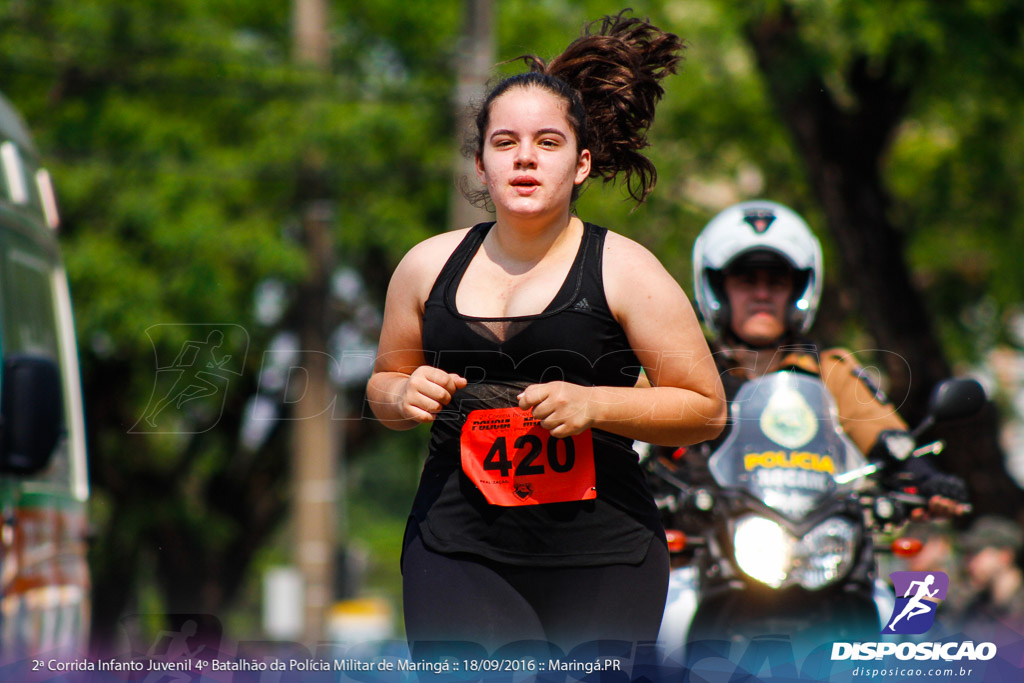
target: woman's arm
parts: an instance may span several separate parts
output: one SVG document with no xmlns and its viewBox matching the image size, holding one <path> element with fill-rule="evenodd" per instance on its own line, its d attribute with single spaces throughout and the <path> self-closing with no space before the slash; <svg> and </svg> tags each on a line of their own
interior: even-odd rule
<svg viewBox="0 0 1024 683">
<path fill-rule="evenodd" d="M 643 365 L 650 387 L 585 387 L 564 382 L 555 382 L 529 386 L 520 396 L 520 407 L 533 409 L 533 413 L 554 436 L 565 437 L 593 427 L 632 438 L 662 445 L 686 445 L 711 439 L 719 434 L 725 422 L 726 404 L 717 370 L 691 304 L 680 286 L 649 251 L 631 240 L 610 232 L 606 240 L 603 269 L 606 297 L 612 312 L 622 326 L 634 351 Z"/>
<path fill-rule="evenodd" d="M 422 323 L 424 304 L 434 281 L 449 256 L 467 231 L 461 230 L 442 234 L 424 241 L 408 252 L 394 272 L 387 292 L 381 336 L 373 372 L 368 382 L 367 395 L 371 410 L 388 428 L 399 430 L 409 429 L 425 422 L 431 422 L 438 411 L 449 402 L 453 393 L 467 384 L 465 379 L 427 364 L 422 346 Z"/>
</svg>

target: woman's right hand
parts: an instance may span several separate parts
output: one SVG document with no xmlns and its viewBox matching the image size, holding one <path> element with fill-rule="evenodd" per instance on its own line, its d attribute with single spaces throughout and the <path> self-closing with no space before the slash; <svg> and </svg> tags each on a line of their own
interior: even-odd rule
<svg viewBox="0 0 1024 683">
<path fill-rule="evenodd" d="M 429 365 L 422 365 L 415 369 L 401 387 L 401 394 L 399 400 L 399 408 L 403 417 L 420 423 L 432 422 L 439 411 L 450 402 L 454 392 L 466 386 L 467 380 L 460 376 Z"/>
</svg>

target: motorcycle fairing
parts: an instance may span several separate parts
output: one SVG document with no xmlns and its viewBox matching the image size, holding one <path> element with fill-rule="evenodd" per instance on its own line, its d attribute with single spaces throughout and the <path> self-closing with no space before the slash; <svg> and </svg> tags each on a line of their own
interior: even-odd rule
<svg viewBox="0 0 1024 683">
<path fill-rule="evenodd" d="M 709 468 L 716 482 L 722 487 L 742 490 L 791 520 L 798 521 L 810 514 L 818 505 L 837 491 L 835 476 L 862 467 L 866 461 L 841 429 L 834 400 L 819 377 L 795 371 L 779 371 L 745 382 L 730 406 L 730 434 L 709 459 Z"/>
</svg>

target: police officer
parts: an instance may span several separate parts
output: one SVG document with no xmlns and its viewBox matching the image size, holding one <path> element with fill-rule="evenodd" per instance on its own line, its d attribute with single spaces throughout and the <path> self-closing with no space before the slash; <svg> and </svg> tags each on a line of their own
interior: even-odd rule
<svg viewBox="0 0 1024 683">
<path fill-rule="evenodd" d="M 1016 520 L 995 516 L 985 516 L 977 519 L 962 537 L 960 545 L 964 555 L 964 569 L 968 583 L 974 591 L 971 599 L 961 611 L 961 627 L 964 633 L 979 642 L 988 641 L 1009 645 L 1019 642 L 1024 629 L 1024 574 L 1020 561 L 1021 553 L 1024 548 L 1024 531 Z"/>
<path fill-rule="evenodd" d="M 957 477 L 938 472 L 923 458 L 907 457 L 915 446 L 900 415 L 849 350 L 835 348 L 821 351 L 804 336 L 814 321 L 823 287 L 823 260 L 820 244 L 804 220 L 789 208 L 774 202 L 760 200 L 740 203 L 723 210 L 708 223 L 694 245 L 693 266 L 697 303 L 709 331 L 714 335 L 713 349 L 728 399 L 732 399 L 744 381 L 778 370 L 792 370 L 820 376 L 834 398 L 842 428 L 863 453 L 896 463 L 889 484 L 915 488 L 929 499 L 928 512 L 941 516 L 960 514 L 967 496 L 965 484 Z"/>
</svg>

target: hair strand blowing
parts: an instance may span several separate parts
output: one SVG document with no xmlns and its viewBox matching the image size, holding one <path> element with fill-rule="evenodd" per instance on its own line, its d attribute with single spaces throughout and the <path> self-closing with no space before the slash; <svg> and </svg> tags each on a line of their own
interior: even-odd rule
<svg viewBox="0 0 1024 683">
<path fill-rule="evenodd" d="M 648 146 L 647 133 L 654 119 L 655 106 L 665 93 L 660 81 L 677 71 L 685 44 L 678 36 L 661 30 L 645 20 L 628 16 L 629 9 L 594 22 L 558 56 L 547 62 L 533 56 L 524 57 L 533 71 L 557 78 L 579 92 L 587 118 L 585 126 L 589 133 L 586 145 L 591 150 L 592 164 L 591 177 L 600 177 L 609 182 L 622 172 L 629 195 L 639 204 L 643 202 L 656 184 L 657 172 L 652 162 L 640 152 Z"/>
</svg>

